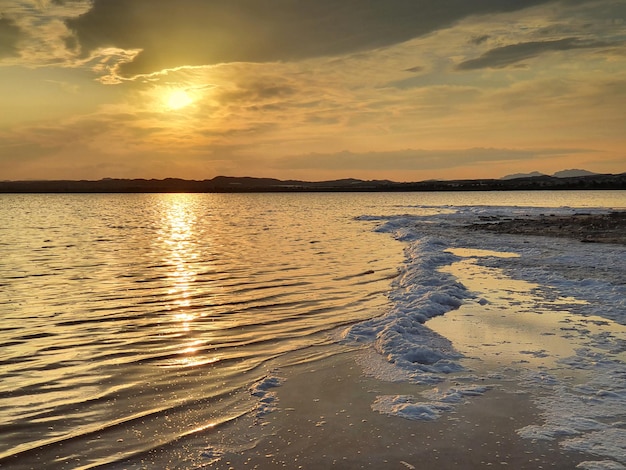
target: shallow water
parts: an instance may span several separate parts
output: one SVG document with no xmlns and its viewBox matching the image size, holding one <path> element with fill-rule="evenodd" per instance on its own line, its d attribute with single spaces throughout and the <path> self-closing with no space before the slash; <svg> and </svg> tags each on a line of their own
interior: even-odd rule
<svg viewBox="0 0 626 470">
<path fill-rule="evenodd" d="M 624 195 L 618 192 L 546 193 L 253 194 L 245 195 L 179 194 L 147 195 L 1 195 L 0 202 L 0 352 L 0 464 L 19 468 L 85 468 L 107 464 L 162 451 L 187 436 L 201 436 L 255 409 L 248 388 L 276 365 L 303 361 L 337 352 L 335 328 L 377 316 L 389 309 L 388 291 L 402 261 L 402 244 L 385 234 L 372 231 L 379 221 L 355 220 L 359 215 L 445 214 L 451 205 L 624 207 Z"/>
<path fill-rule="evenodd" d="M 539 285 L 530 282 L 509 277 L 499 268 L 481 266 L 477 260 L 481 257 L 512 258 L 520 256 L 512 253 L 462 249 L 451 251 L 466 257 L 443 270 L 452 274 L 478 297 L 443 316 L 429 320 L 427 327 L 447 337 L 464 356 L 464 361 L 468 369 L 476 371 L 513 370 L 521 368 L 530 368 L 534 370 L 551 370 L 554 374 L 572 377 L 573 369 L 560 366 L 560 361 L 575 356 L 578 349 L 593 346 L 593 337 L 616 338 L 626 338 L 626 326 L 594 315 L 581 316 L 571 313 L 572 306 L 587 307 L 588 301 L 571 297 L 561 297 L 551 300 L 548 304 L 538 291 Z M 615 358 L 626 362 L 626 351 L 612 351 Z"/>
<path fill-rule="evenodd" d="M 96 463 L 108 458 L 111 441 L 122 455 L 146 451 L 195 430 L 225 422 L 249 410 L 246 386 L 263 375 L 264 363 L 287 352 L 330 341 L 321 332 L 377 314 L 386 304 L 385 292 L 401 258 L 401 248 L 393 239 L 372 232 L 370 224 L 353 220 L 352 214 L 368 205 L 363 199 L 320 195 L 313 198 L 285 195 L 52 195 L 2 196 L 1 265 L 2 292 L 0 296 L 2 353 L 0 360 L 0 456 L 35 452 L 44 444 L 71 440 L 90 443 L 81 464 Z"/>
</svg>

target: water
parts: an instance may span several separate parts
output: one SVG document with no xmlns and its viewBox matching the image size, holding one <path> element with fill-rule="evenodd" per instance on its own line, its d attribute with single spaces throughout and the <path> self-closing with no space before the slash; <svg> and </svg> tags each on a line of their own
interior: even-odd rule
<svg viewBox="0 0 626 470">
<path fill-rule="evenodd" d="M 558 206 L 626 208 L 622 192 L 540 192 L 526 193 L 273 194 L 53 195 L 1 195 L 0 200 L 0 385 L 0 466 L 19 468 L 77 468 L 88 468 L 154 452 L 189 436 L 200 436 L 256 409 L 248 388 L 266 375 L 271 367 L 323 357 L 338 351 L 335 333 L 338 327 L 373 318 L 389 309 L 388 291 L 402 261 L 402 243 L 373 230 L 378 222 L 355 219 L 362 215 L 445 213 L 450 205 Z"/>
</svg>

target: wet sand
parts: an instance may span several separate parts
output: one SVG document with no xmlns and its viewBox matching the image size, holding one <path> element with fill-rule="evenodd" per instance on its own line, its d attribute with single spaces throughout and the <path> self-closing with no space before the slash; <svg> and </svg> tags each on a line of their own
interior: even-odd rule
<svg viewBox="0 0 626 470">
<path fill-rule="evenodd" d="M 364 375 L 357 361 L 360 351 L 335 356 L 314 364 L 297 366 L 280 372 L 286 380 L 277 390 L 278 409 L 262 418 L 250 428 L 241 430 L 241 434 L 229 432 L 222 445 L 233 448 L 237 445 L 232 436 L 256 432 L 256 445 L 243 451 L 226 453 L 210 468 L 223 469 L 255 468 L 324 469 L 329 468 L 352 469 L 366 468 L 379 469 L 433 469 L 505 467 L 519 469 L 571 469 L 584 459 L 580 454 L 560 450 L 555 442 L 521 439 L 515 430 L 537 421 L 538 412 L 527 394 L 520 391 L 508 381 L 497 380 L 484 395 L 472 398 L 435 421 L 413 421 L 372 411 L 371 404 L 379 394 L 418 394 L 431 386 L 384 382 Z"/>
<path fill-rule="evenodd" d="M 617 211 L 606 214 L 580 214 L 569 216 L 546 215 L 538 218 L 512 218 L 490 217 L 484 218 L 478 223 L 473 224 L 467 227 L 471 230 L 524 235 L 536 235 L 577 239 L 582 242 L 613 243 L 626 245 L 626 211 Z"/>
</svg>

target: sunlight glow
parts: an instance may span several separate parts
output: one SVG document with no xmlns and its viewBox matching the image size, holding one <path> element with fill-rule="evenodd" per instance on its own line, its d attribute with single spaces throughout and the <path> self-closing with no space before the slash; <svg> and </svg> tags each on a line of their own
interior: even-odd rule
<svg viewBox="0 0 626 470">
<path fill-rule="evenodd" d="M 174 110 L 178 110 L 188 106 L 193 103 L 193 99 L 184 89 L 178 89 L 171 92 L 167 98 L 166 102 L 168 108 Z"/>
</svg>

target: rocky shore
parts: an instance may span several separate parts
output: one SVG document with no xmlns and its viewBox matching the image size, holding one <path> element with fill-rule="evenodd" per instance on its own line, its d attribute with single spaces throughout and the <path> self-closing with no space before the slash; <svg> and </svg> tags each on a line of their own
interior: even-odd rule
<svg viewBox="0 0 626 470">
<path fill-rule="evenodd" d="M 467 227 L 471 230 L 511 234 L 560 237 L 577 239 L 583 242 L 594 243 L 613 243 L 626 245 L 626 211 L 616 211 L 606 214 L 579 214 L 568 216 L 547 215 L 537 218 L 513 218 L 491 217 L 485 218 Z"/>
</svg>

